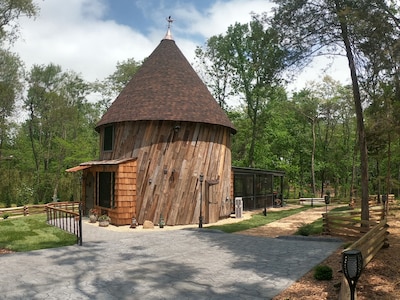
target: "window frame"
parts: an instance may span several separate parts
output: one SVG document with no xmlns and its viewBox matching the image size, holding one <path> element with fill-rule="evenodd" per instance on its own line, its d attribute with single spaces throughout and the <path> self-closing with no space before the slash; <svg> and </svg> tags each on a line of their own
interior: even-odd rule
<svg viewBox="0 0 400 300">
<path fill-rule="evenodd" d="M 107 152 L 112 151 L 113 151 L 114 147 L 114 127 L 113 125 L 109 125 L 104 127 L 103 138 L 103 151 Z"/>
<path fill-rule="evenodd" d="M 103 208 L 114 209 L 115 207 L 115 172 L 109 172 L 105 171 L 103 172 L 96 172 L 96 202 L 98 206 Z M 102 177 L 106 175 L 109 176 L 108 178 Z"/>
</svg>

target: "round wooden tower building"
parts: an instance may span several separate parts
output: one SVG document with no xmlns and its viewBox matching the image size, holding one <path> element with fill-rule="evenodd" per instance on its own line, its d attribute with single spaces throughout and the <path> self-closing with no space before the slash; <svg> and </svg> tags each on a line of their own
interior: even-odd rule
<svg viewBox="0 0 400 300">
<path fill-rule="evenodd" d="M 79 165 L 84 171 L 84 196 L 87 208 L 92 206 L 106 211 L 115 225 L 129 225 L 133 216 L 141 225 L 147 219 L 157 224 L 162 220 L 167 225 L 192 224 L 200 222 L 200 216 L 204 223 L 213 222 L 230 215 L 232 207 L 231 192 L 231 135 L 236 132 L 235 128 L 177 46 L 168 29 L 167 35 L 143 64 L 97 124 L 96 129 L 100 135 L 100 160 Z"/>
</svg>

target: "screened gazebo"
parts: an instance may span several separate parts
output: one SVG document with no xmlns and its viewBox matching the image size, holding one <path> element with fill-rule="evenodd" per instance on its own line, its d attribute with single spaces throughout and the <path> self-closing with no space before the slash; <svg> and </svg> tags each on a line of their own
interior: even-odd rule
<svg viewBox="0 0 400 300">
<path fill-rule="evenodd" d="M 283 205 L 283 184 L 284 172 L 250 168 L 238 167 L 232 167 L 233 180 L 234 186 L 234 198 L 241 197 L 243 201 L 243 210 L 253 210 L 257 209 Z"/>
</svg>

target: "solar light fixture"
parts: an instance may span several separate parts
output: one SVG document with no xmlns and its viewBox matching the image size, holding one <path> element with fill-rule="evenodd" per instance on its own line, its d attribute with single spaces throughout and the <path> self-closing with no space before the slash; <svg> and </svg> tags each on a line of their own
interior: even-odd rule
<svg viewBox="0 0 400 300">
<path fill-rule="evenodd" d="M 382 195 L 383 211 L 384 211 L 382 219 L 383 217 L 384 219 L 387 215 L 388 201 L 388 195 L 386 194 L 384 195 Z"/>
<path fill-rule="evenodd" d="M 343 252 L 342 259 L 342 269 L 347 280 L 350 288 L 351 300 L 355 300 L 355 288 L 363 267 L 363 260 L 361 251 L 355 249 L 353 250 L 348 250 Z"/>
<path fill-rule="evenodd" d="M 199 224 L 199 228 L 202 228 L 203 226 L 202 208 L 202 184 L 204 180 L 204 175 L 202 174 L 201 173 L 199 177 L 200 185 L 200 207 Z"/>
<path fill-rule="evenodd" d="M 135 217 L 132 217 L 132 222 L 130 228 L 136 228 L 138 224 L 137 225 L 137 221 Z"/>
<path fill-rule="evenodd" d="M 330 203 L 330 195 L 325 195 L 324 197 L 324 201 L 326 205 L 326 212 L 327 214 L 328 210 L 327 208 Z"/>
</svg>

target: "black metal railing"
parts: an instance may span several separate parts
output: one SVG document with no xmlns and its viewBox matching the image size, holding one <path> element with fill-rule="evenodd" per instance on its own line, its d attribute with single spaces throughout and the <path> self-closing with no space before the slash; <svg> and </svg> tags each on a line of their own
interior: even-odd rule
<svg viewBox="0 0 400 300">
<path fill-rule="evenodd" d="M 47 220 L 48 224 L 52 225 L 68 232 L 77 236 L 77 244 L 81 246 L 82 244 L 82 207 L 80 202 L 54 202 L 46 204 L 46 208 Z"/>
</svg>

